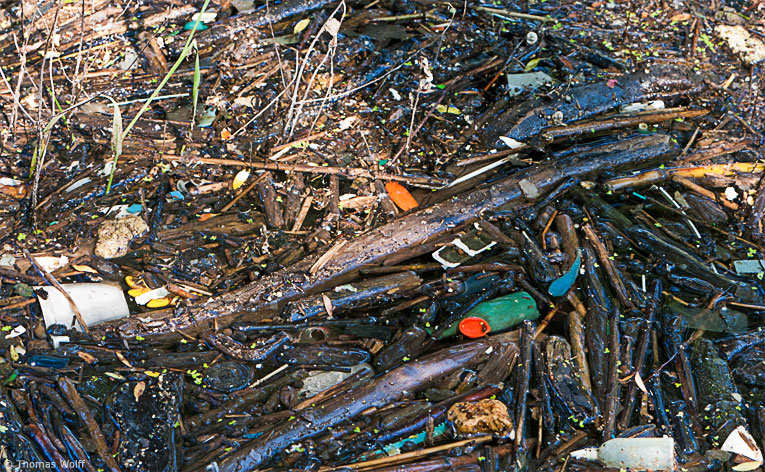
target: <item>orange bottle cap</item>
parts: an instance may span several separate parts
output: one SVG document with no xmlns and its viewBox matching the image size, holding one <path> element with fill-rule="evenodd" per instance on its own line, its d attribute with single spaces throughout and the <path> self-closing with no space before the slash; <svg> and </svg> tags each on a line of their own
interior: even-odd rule
<svg viewBox="0 0 765 472">
<path fill-rule="evenodd" d="M 487 321 L 479 317 L 468 317 L 459 322 L 458 328 L 460 332 L 468 338 L 479 338 L 485 335 L 491 331 L 491 328 Z"/>
</svg>

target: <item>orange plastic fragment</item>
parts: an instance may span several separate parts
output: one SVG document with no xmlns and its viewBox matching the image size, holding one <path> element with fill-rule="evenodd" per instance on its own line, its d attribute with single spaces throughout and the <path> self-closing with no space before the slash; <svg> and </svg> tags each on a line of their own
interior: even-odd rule
<svg viewBox="0 0 765 472">
<path fill-rule="evenodd" d="M 403 210 L 407 211 L 417 207 L 418 203 L 405 187 L 398 183 L 392 181 L 384 185 L 389 196 L 394 203 Z"/>
<path fill-rule="evenodd" d="M 26 196 L 27 190 L 27 186 L 22 184 L 17 186 L 0 185 L 0 193 L 11 197 L 17 199 L 22 199 Z"/>
<path fill-rule="evenodd" d="M 216 213 L 205 213 L 200 216 L 198 221 L 200 222 L 204 222 L 214 217 L 220 215 Z"/>
</svg>

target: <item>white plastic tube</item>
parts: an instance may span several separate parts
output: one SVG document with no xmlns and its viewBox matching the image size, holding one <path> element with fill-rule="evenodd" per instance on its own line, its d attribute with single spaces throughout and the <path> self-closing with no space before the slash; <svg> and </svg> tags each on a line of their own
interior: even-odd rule
<svg viewBox="0 0 765 472">
<path fill-rule="evenodd" d="M 75 303 L 82 316 L 85 323 L 90 326 L 106 321 L 129 316 L 129 310 L 122 290 L 119 286 L 106 283 L 77 283 L 73 284 L 62 284 L 62 288 L 66 291 Z M 50 286 L 33 287 L 37 293 L 46 326 L 50 326 L 54 324 L 62 324 L 71 329 L 75 315 L 67 299 L 57 288 Z M 82 327 L 77 321 L 76 330 L 83 331 Z M 46 292 L 45 298 L 39 295 L 40 291 Z"/>
</svg>

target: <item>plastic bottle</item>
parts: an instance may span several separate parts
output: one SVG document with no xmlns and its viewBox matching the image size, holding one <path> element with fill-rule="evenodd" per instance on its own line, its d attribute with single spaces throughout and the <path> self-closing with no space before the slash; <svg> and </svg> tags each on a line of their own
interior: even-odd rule
<svg viewBox="0 0 765 472">
<path fill-rule="evenodd" d="M 441 333 L 437 338 L 442 339 L 451 336 L 456 335 L 461 323 L 466 320 L 480 318 L 487 325 L 483 332 L 479 330 L 480 335 L 468 337 L 479 337 L 491 331 L 499 332 L 517 325 L 523 321 L 536 319 L 540 316 L 535 301 L 527 292 L 518 292 L 489 300 L 479 304 Z"/>
<path fill-rule="evenodd" d="M 588 448 L 572 452 L 571 457 L 576 459 L 597 460 L 609 467 L 653 471 L 675 471 L 674 439 L 664 437 L 662 438 L 617 438 L 607 441 L 598 448 Z"/>
</svg>

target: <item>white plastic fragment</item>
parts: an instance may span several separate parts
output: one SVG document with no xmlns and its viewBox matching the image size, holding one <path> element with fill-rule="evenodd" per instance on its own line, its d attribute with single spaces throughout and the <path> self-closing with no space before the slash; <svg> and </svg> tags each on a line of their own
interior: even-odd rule
<svg viewBox="0 0 765 472">
<path fill-rule="evenodd" d="M 231 3 L 236 9 L 240 12 L 246 11 L 254 8 L 254 1 L 252 0 L 232 0 Z"/>
<path fill-rule="evenodd" d="M 523 143 L 514 139 L 504 136 L 500 136 L 499 139 L 506 145 L 512 149 L 515 149 L 523 147 L 524 145 Z"/>
<path fill-rule="evenodd" d="M 7 186 L 15 187 L 16 186 L 22 185 L 25 183 L 21 180 L 5 177 L 0 177 L 0 185 Z"/>
<path fill-rule="evenodd" d="M 475 170 L 467 174 L 460 177 L 449 183 L 447 187 L 453 187 L 459 184 L 491 170 L 504 164 L 516 158 L 518 154 L 513 154 Z"/>
<path fill-rule="evenodd" d="M 111 161 L 106 162 L 104 166 L 101 170 L 98 171 L 98 175 L 103 176 L 109 176 L 112 172 L 114 165 L 113 161 L 109 160 Z"/>
<path fill-rule="evenodd" d="M 546 84 L 549 84 L 553 82 L 552 78 L 548 75 L 542 72 L 527 72 L 529 73 L 509 74 L 507 77 L 508 90 L 507 92 L 509 96 L 514 96 L 520 93 L 525 89 L 535 89 Z"/>
<path fill-rule="evenodd" d="M 18 325 L 11 330 L 10 333 L 5 336 L 5 339 L 11 339 L 19 336 L 27 331 L 25 327 L 21 325 Z"/>
<path fill-rule="evenodd" d="M 346 285 L 341 285 L 334 288 L 335 293 L 336 292 L 341 292 L 346 291 L 354 293 L 358 292 L 357 288 L 350 284 L 344 284 Z"/>
<path fill-rule="evenodd" d="M 737 197 L 738 199 L 738 194 L 735 189 L 735 188 L 731 187 L 727 187 L 725 191 L 725 197 L 730 201 L 734 201 Z"/>
<path fill-rule="evenodd" d="M 640 102 L 624 105 L 620 107 L 620 113 L 633 113 L 654 110 L 658 110 L 665 109 L 665 103 L 661 100 L 655 100 L 644 103 Z"/>
<path fill-rule="evenodd" d="M 250 177 L 250 172 L 246 169 L 241 169 L 236 175 L 233 180 L 232 185 L 232 190 L 236 190 L 242 186 Z"/>
<path fill-rule="evenodd" d="M 460 239 L 455 239 L 452 243 L 457 247 L 465 252 L 468 256 L 473 257 L 484 251 L 489 249 L 495 245 L 497 245 L 495 241 L 490 242 L 489 244 L 483 247 L 478 250 L 474 250 L 470 248 Z"/>
<path fill-rule="evenodd" d="M 16 260 L 15 256 L 9 253 L 2 253 L 4 254 L 0 254 L 0 266 L 10 267 L 14 267 Z"/>
<path fill-rule="evenodd" d="M 66 266 L 69 262 L 69 258 L 63 255 L 59 257 L 51 256 L 35 256 L 35 260 L 40 267 L 45 271 L 50 273 L 58 269 Z"/>
<path fill-rule="evenodd" d="M 732 431 L 720 449 L 741 457 L 734 457 L 734 461 L 738 465 L 732 466 L 733 470 L 740 471 L 748 471 L 756 469 L 763 464 L 763 456 L 754 439 L 744 426 L 739 426 Z"/>
<path fill-rule="evenodd" d="M 198 20 L 202 23 L 209 23 L 215 21 L 217 16 L 217 12 L 213 11 L 206 11 L 203 13 L 199 12 L 194 14 L 190 20 L 194 22 Z"/>
<path fill-rule="evenodd" d="M 62 344 L 69 343 L 70 341 L 70 337 L 68 336 L 51 335 L 50 338 L 53 344 L 54 349 L 58 349 L 61 345 Z"/>
<path fill-rule="evenodd" d="M 64 190 L 65 193 L 69 193 L 83 186 L 92 181 L 92 179 L 88 177 L 85 177 L 73 183 Z"/>
<path fill-rule="evenodd" d="M 634 379 L 636 384 L 640 390 L 646 394 L 648 394 L 648 392 L 643 380 L 639 372 L 638 373 L 636 370 Z"/>
<path fill-rule="evenodd" d="M 161 287 L 156 289 L 149 291 L 135 297 L 135 302 L 140 305 L 145 305 L 151 300 L 163 298 L 167 297 L 170 293 L 165 287 Z"/>
<path fill-rule="evenodd" d="M 451 262 L 443 258 L 440 253 L 449 246 L 443 246 L 436 251 L 432 253 L 432 257 L 441 264 L 444 269 L 447 269 L 457 267 L 461 264 L 459 263 Z"/>
<path fill-rule="evenodd" d="M 536 185 L 532 182 L 527 179 L 522 179 L 519 181 L 519 185 L 524 195 L 528 199 L 535 199 L 540 196 L 540 192 Z"/>
<path fill-rule="evenodd" d="M 358 119 L 356 116 L 349 116 L 340 121 L 338 125 L 340 130 L 343 131 L 351 128 L 353 125 Z"/>
<path fill-rule="evenodd" d="M 129 310 L 122 289 L 117 285 L 105 283 L 77 283 L 73 284 L 62 284 L 63 288 L 73 300 L 87 325 L 91 326 L 102 322 L 129 316 Z M 47 328 L 55 324 L 62 324 L 69 328 L 73 326 L 75 315 L 67 299 L 57 288 L 49 286 L 40 286 L 35 288 Z M 82 326 L 77 322 L 74 327 L 79 331 L 83 331 Z"/>
<path fill-rule="evenodd" d="M 118 205 L 114 205 L 102 210 L 105 211 L 105 216 L 115 219 L 120 219 L 130 217 L 136 214 L 130 212 L 129 209 L 131 205 L 123 204 Z"/>
<path fill-rule="evenodd" d="M 733 262 L 736 273 L 740 275 L 747 274 L 757 274 L 765 272 L 765 259 L 753 259 L 751 260 L 736 260 Z"/>
<path fill-rule="evenodd" d="M 359 371 L 365 369 L 371 369 L 370 365 L 366 363 L 362 363 L 355 366 L 351 367 L 349 372 L 337 372 L 333 371 L 321 372 L 317 372 L 313 373 L 303 380 L 303 386 L 299 392 L 300 398 L 310 398 L 323 391 L 339 383 Z"/>
</svg>

